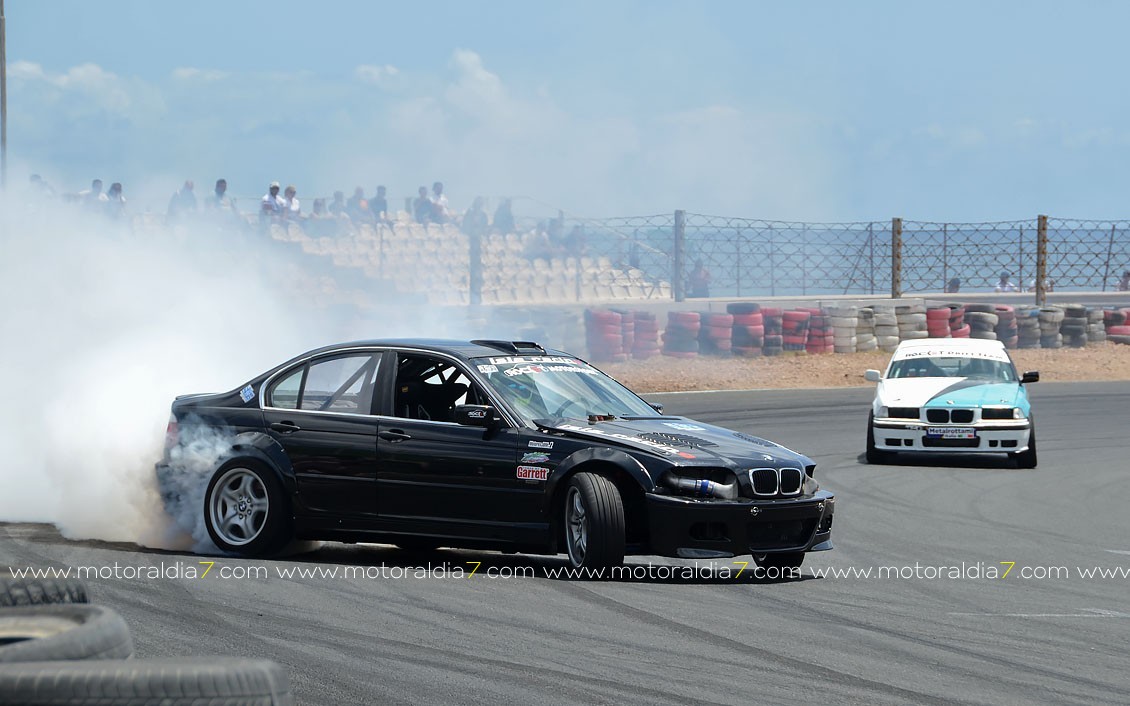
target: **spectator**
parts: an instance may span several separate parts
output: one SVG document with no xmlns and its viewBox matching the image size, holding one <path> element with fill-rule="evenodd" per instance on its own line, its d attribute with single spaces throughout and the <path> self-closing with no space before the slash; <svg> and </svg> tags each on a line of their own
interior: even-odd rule
<svg viewBox="0 0 1130 706">
<path fill-rule="evenodd" d="M 308 217 L 305 227 L 309 235 L 316 237 L 334 235 L 338 234 L 338 217 L 328 211 L 325 198 L 314 198 L 312 206 L 312 211 Z"/>
<path fill-rule="evenodd" d="M 214 189 L 214 193 L 207 198 L 204 202 L 204 208 L 211 210 L 235 210 L 235 205 L 233 200 L 226 195 L 227 187 L 226 179 L 221 178 L 217 180 Z"/>
<path fill-rule="evenodd" d="M 961 282 L 960 278 L 955 277 L 950 279 L 947 283 L 944 288 L 944 293 L 958 293 L 960 290 Z"/>
<path fill-rule="evenodd" d="M 443 192 L 443 184 L 437 181 L 433 185 L 433 194 L 432 198 L 433 212 L 432 220 L 437 223 L 446 223 L 450 221 L 452 215 L 449 209 L 448 200 L 446 196 Z"/>
<path fill-rule="evenodd" d="M 509 234 L 515 232 L 515 223 L 512 211 L 512 202 L 510 198 L 504 198 L 495 211 L 492 226 L 492 231 L 502 234 Z"/>
<path fill-rule="evenodd" d="M 172 195 L 168 206 L 167 215 L 169 219 L 175 219 L 189 212 L 195 211 L 197 204 L 194 192 L 194 182 L 191 180 L 186 180 L 181 188 Z"/>
<path fill-rule="evenodd" d="M 277 222 L 281 220 L 285 205 L 282 198 L 279 194 L 280 186 L 279 182 L 275 181 L 270 183 L 268 193 L 262 197 L 261 201 L 260 216 L 260 221 L 265 223 L 270 222 Z"/>
<path fill-rule="evenodd" d="M 484 209 L 484 199 L 476 196 L 471 207 L 464 215 L 461 226 L 462 231 L 467 235 L 478 236 L 486 235 L 489 225 L 488 217 Z"/>
<path fill-rule="evenodd" d="M 700 259 L 696 261 L 694 270 L 690 274 L 688 280 L 688 297 L 699 298 L 706 298 L 710 296 L 709 287 L 712 278 L 710 272 L 705 266 L 703 261 Z"/>
<path fill-rule="evenodd" d="M 327 209 L 330 215 L 337 217 L 344 216 L 348 218 L 347 205 L 344 199 L 344 193 L 339 190 L 334 192 L 333 196 L 333 200 L 329 205 Z"/>
<path fill-rule="evenodd" d="M 1049 279 L 1045 279 L 1045 292 L 1054 292 L 1054 280 Z M 1035 292 L 1037 288 L 1037 281 L 1035 277 L 1029 283 L 1028 291 Z"/>
<path fill-rule="evenodd" d="M 30 174 L 30 181 L 31 189 L 36 196 L 50 198 L 55 196 L 55 190 L 38 174 Z"/>
<path fill-rule="evenodd" d="M 389 211 L 388 206 L 385 186 L 379 185 L 376 189 L 376 193 L 373 198 L 369 201 L 369 209 L 374 219 L 378 222 L 388 222 L 391 220 L 388 215 Z"/>
<path fill-rule="evenodd" d="M 364 197 L 362 186 L 357 186 L 352 197 L 346 203 L 346 211 L 353 223 L 357 225 L 372 222 L 372 214 L 368 202 Z"/>
<path fill-rule="evenodd" d="M 285 190 L 283 201 L 283 215 L 285 219 L 297 221 L 302 220 L 300 201 L 296 196 L 296 187 L 292 185 L 288 185 Z"/>
<path fill-rule="evenodd" d="M 89 207 L 97 206 L 106 203 L 109 199 L 103 191 L 103 182 L 99 179 L 94 179 L 90 187 L 92 188 L 78 192 L 78 198 L 80 202 Z"/>
<path fill-rule="evenodd" d="M 1001 293 L 1015 292 L 1019 291 L 1017 286 L 1010 281 L 1010 273 L 1006 272 L 1001 272 L 999 281 L 994 288 L 994 292 Z"/>
<path fill-rule="evenodd" d="M 428 195 L 427 187 L 421 185 L 418 190 L 418 195 L 413 204 L 413 214 L 415 219 L 418 223 L 425 224 L 430 222 L 434 213 L 434 205 Z"/>
<path fill-rule="evenodd" d="M 1121 291 L 1123 292 L 1130 291 L 1130 269 L 1122 272 L 1121 278 L 1116 286 L 1116 291 Z"/>
<path fill-rule="evenodd" d="M 110 218 L 117 219 L 121 217 L 125 207 L 126 200 L 122 192 L 122 183 L 114 182 L 107 193 L 106 213 Z"/>
</svg>

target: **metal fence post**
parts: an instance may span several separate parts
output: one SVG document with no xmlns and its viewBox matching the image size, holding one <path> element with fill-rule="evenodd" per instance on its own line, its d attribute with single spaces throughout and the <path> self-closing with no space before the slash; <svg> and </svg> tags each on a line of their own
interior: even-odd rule
<svg viewBox="0 0 1130 706">
<path fill-rule="evenodd" d="M 742 253 L 741 249 L 742 243 L 741 227 L 736 229 L 737 236 L 735 240 L 736 259 L 736 296 L 741 297 L 742 272 Z"/>
<path fill-rule="evenodd" d="M 773 226 L 769 224 L 768 228 L 769 234 L 768 241 L 769 249 L 768 256 L 770 275 L 771 296 L 776 296 L 775 286 L 776 282 L 775 243 Z"/>
<path fill-rule="evenodd" d="M 870 294 L 875 295 L 875 266 L 874 243 L 873 222 L 868 222 L 869 268 Z"/>
<path fill-rule="evenodd" d="M 1110 266 L 1113 254 L 1113 248 L 1116 232 L 1116 225 L 1112 223 L 1110 237 L 1108 241 L 1108 247 L 1106 259 L 1104 267 L 1104 271 L 1102 283 L 1102 291 L 1106 292 L 1109 275 Z"/>
<path fill-rule="evenodd" d="M 947 289 L 949 280 L 948 263 L 948 224 L 943 223 L 943 250 L 942 254 L 943 266 L 943 278 L 942 276 L 943 292 Z"/>
<path fill-rule="evenodd" d="M 675 301 L 680 302 L 685 300 L 684 284 L 685 254 L 685 242 L 686 214 L 684 210 L 676 210 L 674 214 L 672 282 L 672 289 Z"/>
<path fill-rule="evenodd" d="M 902 242 L 902 218 L 892 218 L 891 233 L 892 269 L 891 278 L 891 295 L 892 299 L 897 299 L 901 298 Z"/>
<path fill-rule="evenodd" d="M 1038 215 L 1037 238 L 1036 304 L 1043 307 L 1046 303 L 1047 249 L 1048 233 L 1047 229 L 1048 217 L 1044 215 Z"/>
<path fill-rule="evenodd" d="M 1023 291 L 1024 289 L 1024 232 L 1023 225 L 1019 225 L 1018 264 L 1018 278 L 1016 283 L 1018 291 Z"/>
</svg>

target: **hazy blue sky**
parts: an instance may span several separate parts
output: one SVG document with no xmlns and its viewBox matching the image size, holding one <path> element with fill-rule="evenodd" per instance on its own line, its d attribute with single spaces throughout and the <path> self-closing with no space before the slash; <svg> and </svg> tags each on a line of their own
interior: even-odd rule
<svg viewBox="0 0 1130 706">
<path fill-rule="evenodd" d="M 257 198 L 272 179 L 297 185 L 301 197 L 386 184 L 395 199 L 437 179 L 445 181 L 454 207 L 466 207 L 475 194 L 526 196 L 529 210 L 561 208 L 581 216 L 630 215 L 685 209 L 702 213 L 794 220 L 1005 220 L 1045 214 L 1068 217 L 1126 218 L 1130 148 L 1130 99 L 1125 89 L 1130 3 L 1108 2 L 446 2 L 194 2 L 7 0 L 10 179 L 41 171 L 61 190 L 79 190 L 94 176 L 123 183 L 134 204 L 160 203 L 187 177 L 205 191 L 222 175 L 240 197 Z"/>
</svg>

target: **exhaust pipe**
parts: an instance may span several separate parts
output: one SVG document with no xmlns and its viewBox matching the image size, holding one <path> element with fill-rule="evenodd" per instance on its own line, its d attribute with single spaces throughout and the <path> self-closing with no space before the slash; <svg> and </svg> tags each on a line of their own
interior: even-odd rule
<svg viewBox="0 0 1130 706">
<path fill-rule="evenodd" d="M 699 495 L 711 496 L 723 499 L 732 500 L 738 498 L 738 483 L 723 484 L 704 479 L 693 479 L 680 477 L 672 474 L 666 474 L 665 479 L 666 484 L 674 489 Z"/>
</svg>

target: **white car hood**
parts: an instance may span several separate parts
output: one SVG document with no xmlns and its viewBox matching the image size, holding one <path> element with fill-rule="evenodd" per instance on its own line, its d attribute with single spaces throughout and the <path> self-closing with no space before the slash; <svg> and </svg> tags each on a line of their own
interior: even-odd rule
<svg viewBox="0 0 1130 706">
<path fill-rule="evenodd" d="M 920 377 L 914 378 L 885 379 L 877 385 L 876 399 L 878 405 L 900 407 L 923 407 L 939 396 L 944 396 L 949 401 L 960 406 L 1003 405 L 1012 404 L 1016 398 L 1018 386 L 1016 382 L 998 382 L 958 377 Z"/>
</svg>

